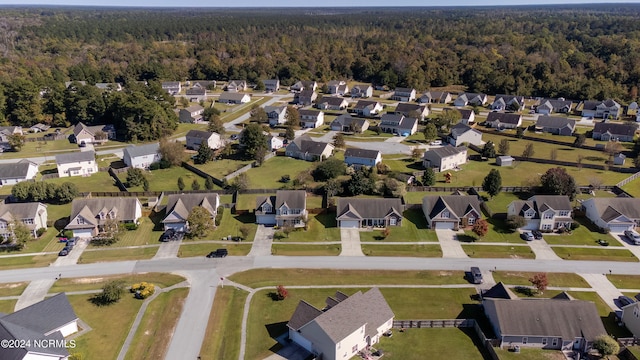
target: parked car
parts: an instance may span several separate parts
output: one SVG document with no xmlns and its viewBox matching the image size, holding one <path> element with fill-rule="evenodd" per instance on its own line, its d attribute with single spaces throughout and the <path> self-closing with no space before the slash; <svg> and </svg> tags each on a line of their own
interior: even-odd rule
<svg viewBox="0 0 640 360">
<path fill-rule="evenodd" d="M 67 256 L 69 252 L 68 248 L 64 247 L 66 248 L 64 248 L 60 251 L 58 255 L 61 256 Z"/>
<path fill-rule="evenodd" d="M 435 140 L 431 142 L 430 145 L 436 146 L 438 145 L 442 145 L 442 141 L 440 140 Z"/>
<path fill-rule="evenodd" d="M 479 268 L 477 267 L 471 267 L 470 270 L 470 279 L 473 284 L 482 284 L 483 282 L 483 277 L 481 272 Z"/>
<path fill-rule="evenodd" d="M 226 257 L 228 254 L 228 250 L 226 249 L 216 249 L 218 250 L 209 253 L 206 257 L 209 258 L 219 258 Z"/>
<path fill-rule="evenodd" d="M 539 240 L 543 238 L 543 235 L 541 231 L 537 230 L 534 230 L 531 232 L 536 240 Z"/>
<path fill-rule="evenodd" d="M 635 302 L 633 299 L 627 296 L 619 296 L 618 299 L 619 304 L 620 302 L 620 307 L 622 307 L 626 306 Z"/>
<path fill-rule="evenodd" d="M 166 242 L 171 240 L 175 235 L 175 230 L 173 229 L 168 229 L 161 235 L 160 240 L 162 242 Z"/>
<path fill-rule="evenodd" d="M 74 237 L 67 240 L 67 247 L 73 248 L 77 243 L 78 238 L 76 237 Z"/>
<path fill-rule="evenodd" d="M 531 241 L 535 239 L 534 235 L 530 232 L 524 232 L 521 234 L 521 238 L 526 241 Z"/>
<path fill-rule="evenodd" d="M 632 230 L 628 230 L 624 232 L 624 234 L 632 243 L 636 245 L 640 245 L 640 234 Z"/>
</svg>

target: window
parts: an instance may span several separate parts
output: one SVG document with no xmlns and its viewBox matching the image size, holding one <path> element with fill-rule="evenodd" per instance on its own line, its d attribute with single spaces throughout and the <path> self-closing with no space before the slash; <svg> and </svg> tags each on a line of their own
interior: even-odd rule
<svg viewBox="0 0 640 360">
<path fill-rule="evenodd" d="M 528 339 L 527 337 L 523 337 L 522 340 L 522 344 L 524 344 L 522 345 L 527 344 L 528 340 Z"/>
<path fill-rule="evenodd" d="M 354 345 L 352 349 L 352 353 L 354 353 L 358 351 L 358 345 L 356 345 L 358 344 Z"/>
<path fill-rule="evenodd" d="M 105 214 L 102 212 L 100 212 L 98 216 L 99 216 L 99 218 L 103 220 L 104 218 L 105 220 Z"/>
<path fill-rule="evenodd" d="M 28 219 L 24 219 L 21 221 L 25 224 L 30 225 L 34 224 L 34 219 L 30 218 L 26 218 Z"/>
<path fill-rule="evenodd" d="M 77 223 L 81 225 L 85 224 L 85 223 L 84 219 L 80 217 L 81 218 L 77 218 Z"/>
<path fill-rule="evenodd" d="M 560 216 L 567 216 L 569 215 L 569 211 L 565 210 L 561 211 L 559 213 Z"/>
<path fill-rule="evenodd" d="M 474 224 L 476 219 L 474 218 L 476 217 L 472 217 L 472 216 L 468 218 L 468 223 L 469 225 L 473 225 Z"/>
<path fill-rule="evenodd" d="M 445 210 L 445 211 L 442 212 L 441 215 L 442 218 L 449 218 L 450 216 L 450 212 Z"/>
<path fill-rule="evenodd" d="M 545 230 L 550 230 L 552 229 L 552 225 L 550 224 L 543 224 L 542 229 Z"/>
<path fill-rule="evenodd" d="M 7 223 L 5 222 L 0 222 L 0 229 L 6 229 L 7 227 Z"/>
<path fill-rule="evenodd" d="M 544 219 L 552 219 L 554 215 L 554 213 L 552 212 L 545 212 L 544 217 Z"/>
<path fill-rule="evenodd" d="M 390 224 L 391 226 L 395 226 L 396 224 L 396 219 L 397 218 L 394 217 L 390 218 Z"/>
<path fill-rule="evenodd" d="M 266 204 L 264 205 L 263 206 L 263 212 L 264 212 L 268 213 L 272 211 L 272 209 L 270 205 Z"/>
<path fill-rule="evenodd" d="M 558 342 L 558 339 L 557 338 L 553 338 L 552 341 L 552 346 L 555 346 L 553 347 L 557 346 Z"/>
<path fill-rule="evenodd" d="M 542 338 L 542 345 L 545 346 L 547 345 L 547 338 Z"/>
<path fill-rule="evenodd" d="M 529 217 L 530 218 L 534 216 L 534 211 L 530 210 L 529 210 L 525 212 L 525 217 Z"/>
</svg>

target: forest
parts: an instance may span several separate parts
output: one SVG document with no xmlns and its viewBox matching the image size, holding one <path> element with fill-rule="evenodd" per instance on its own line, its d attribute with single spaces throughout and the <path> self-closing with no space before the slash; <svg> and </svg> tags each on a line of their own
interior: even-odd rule
<svg viewBox="0 0 640 360">
<path fill-rule="evenodd" d="M 146 138 L 156 138 L 172 128 L 171 99 L 157 96 L 159 92 L 130 85 L 143 80 L 152 81 L 199 79 L 246 79 L 250 82 L 277 77 L 285 86 L 302 79 L 322 81 L 333 79 L 350 79 L 395 87 L 414 87 L 420 91 L 450 85 L 465 85 L 468 91 L 565 98 L 577 100 L 613 98 L 624 104 L 637 100 L 640 73 L 640 5 L 609 5 L 436 8 L 230 9 L 139 9 L 55 7 L 0 7 L 0 116 L 4 122 L 27 125 L 38 122 L 104 121 L 138 126 L 137 133 Z M 117 81 L 132 89 L 103 100 L 87 111 L 87 101 L 73 101 L 62 85 L 71 79 L 90 83 Z M 84 105 L 84 110 L 73 109 L 72 103 Z M 164 125 L 154 126 L 158 118 Z"/>
</svg>

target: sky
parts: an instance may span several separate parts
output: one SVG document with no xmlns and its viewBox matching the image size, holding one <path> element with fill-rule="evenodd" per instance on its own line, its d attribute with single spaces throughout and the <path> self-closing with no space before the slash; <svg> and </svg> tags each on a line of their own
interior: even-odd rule
<svg viewBox="0 0 640 360">
<path fill-rule="evenodd" d="M 172 0 L 52 0 L 0 0 L 0 5 L 62 5 L 95 6 L 160 7 L 327 7 L 342 6 L 361 7 L 384 6 L 456 6 L 519 5 L 570 4 L 598 3 L 639 4 L 640 0 L 615 0 L 611 1 L 603 0 L 598 1 L 588 0 L 513 0 L 509 1 L 489 0 L 480 1 L 476 0 L 391 0 L 338 0 L 310 1 L 306 2 L 298 0 L 235 0 L 231 1 L 215 0 L 204 0 L 183 2 Z"/>
</svg>

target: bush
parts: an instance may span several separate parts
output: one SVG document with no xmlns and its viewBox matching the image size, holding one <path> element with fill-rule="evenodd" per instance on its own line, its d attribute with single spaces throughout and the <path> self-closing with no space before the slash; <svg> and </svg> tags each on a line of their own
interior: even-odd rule
<svg viewBox="0 0 640 360">
<path fill-rule="evenodd" d="M 139 283 L 137 283 L 132 285 L 130 289 L 130 292 L 135 293 L 135 297 L 139 299 L 145 299 L 154 294 L 155 292 L 155 285 L 151 283 L 143 282 Z"/>
<path fill-rule="evenodd" d="M 156 162 L 151 164 L 150 163 L 149 170 L 156 170 L 160 169 L 160 164 L 159 162 Z"/>
<path fill-rule="evenodd" d="M 36 230 L 36 234 L 38 238 L 39 237 L 43 235 L 47 230 L 46 228 L 42 227 L 43 228 L 39 228 Z"/>
<path fill-rule="evenodd" d="M 124 229 L 128 231 L 135 230 L 139 227 L 138 226 L 136 223 L 124 223 L 123 226 Z"/>
<path fill-rule="evenodd" d="M 608 228 L 601 228 L 599 229 L 600 233 L 604 234 L 608 234 L 610 231 L 610 229 Z"/>
<path fill-rule="evenodd" d="M 215 219 L 214 219 L 216 227 L 217 226 L 219 226 L 221 222 L 223 215 L 224 211 L 224 207 L 221 206 L 217 208 L 217 213 Z"/>
<path fill-rule="evenodd" d="M 73 236 L 73 231 L 71 230 L 67 230 L 63 231 L 62 236 L 68 238 L 72 238 Z"/>
<path fill-rule="evenodd" d="M 290 180 L 290 175 L 282 175 L 282 178 L 281 176 L 280 182 L 284 183 L 288 183 Z"/>
<path fill-rule="evenodd" d="M 571 230 L 575 230 L 579 228 L 581 226 L 579 222 L 573 221 L 575 222 L 572 222 L 571 226 Z"/>
<path fill-rule="evenodd" d="M 507 218 L 506 223 L 507 228 L 511 230 L 511 231 L 515 231 L 517 229 L 526 225 L 526 219 L 524 219 L 524 217 L 517 215 L 512 215 Z"/>
</svg>

